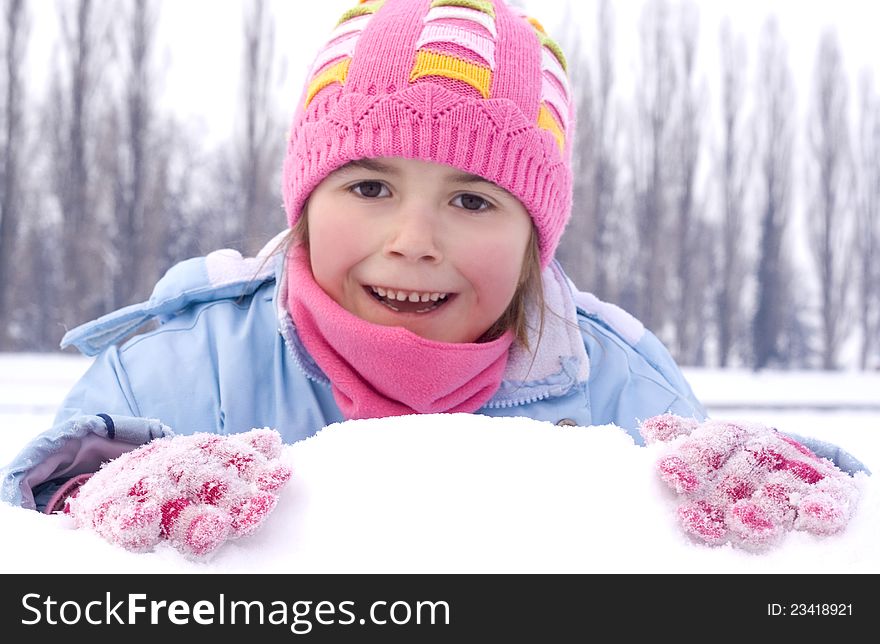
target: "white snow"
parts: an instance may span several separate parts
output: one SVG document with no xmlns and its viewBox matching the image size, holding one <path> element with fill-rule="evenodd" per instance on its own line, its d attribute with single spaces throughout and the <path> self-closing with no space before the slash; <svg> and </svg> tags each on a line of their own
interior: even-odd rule
<svg viewBox="0 0 880 644">
<path fill-rule="evenodd" d="M 128 552 L 87 531 L 74 529 L 69 517 L 44 515 L 0 504 L 0 571 L 11 573 L 313 572 L 438 573 L 596 572 L 607 573 L 880 573 L 880 496 L 875 476 L 856 476 L 862 495 L 856 514 L 843 534 L 823 538 L 800 532 L 788 533 L 781 545 L 764 554 L 752 554 L 727 546 L 714 548 L 692 542 L 679 529 L 675 515 L 676 498 L 656 476 L 652 465 L 664 446 L 638 447 L 617 427 L 562 428 L 525 419 L 495 419 L 466 415 L 440 415 L 351 422 L 330 426 L 311 439 L 285 447 L 283 458 L 295 471 L 274 512 L 256 534 L 223 545 L 208 561 L 190 562 L 167 544 L 146 555 Z M 880 377 L 876 374 L 752 373 L 745 371 L 686 370 L 693 387 L 703 400 L 724 410 L 713 416 L 764 422 L 780 429 L 834 442 L 880 473 Z M 0 355 L 0 462 L 9 462 L 30 437 L 48 427 L 61 398 L 90 362 L 74 356 Z M 861 411 L 837 411 L 832 403 L 854 403 Z M 803 405 L 822 403 L 826 411 L 803 411 Z M 802 406 L 782 409 L 779 403 Z"/>
</svg>

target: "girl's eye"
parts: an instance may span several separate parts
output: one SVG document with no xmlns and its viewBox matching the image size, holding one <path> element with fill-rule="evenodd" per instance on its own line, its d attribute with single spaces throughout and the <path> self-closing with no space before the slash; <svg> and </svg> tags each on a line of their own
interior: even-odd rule
<svg viewBox="0 0 880 644">
<path fill-rule="evenodd" d="M 382 183 L 373 181 L 365 181 L 359 183 L 352 187 L 352 191 L 361 196 L 366 198 L 373 199 L 377 198 L 381 196 L 386 196 L 387 188 Z"/>
<path fill-rule="evenodd" d="M 453 201 L 454 204 L 467 210 L 474 211 L 478 211 L 485 210 L 491 207 L 491 204 L 485 199 L 479 196 L 471 194 L 464 194 L 456 197 Z"/>
</svg>

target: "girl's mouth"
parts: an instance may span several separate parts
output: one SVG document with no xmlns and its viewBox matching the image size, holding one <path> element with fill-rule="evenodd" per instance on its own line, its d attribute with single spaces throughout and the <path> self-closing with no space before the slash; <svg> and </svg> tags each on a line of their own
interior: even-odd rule
<svg viewBox="0 0 880 644">
<path fill-rule="evenodd" d="M 407 291 L 388 289 L 383 287 L 371 286 L 365 287 L 372 297 L 393 311 L 400 313 L 406 313 L 425 314 L 433 311 L 448 303 L 453 296 L 447 293 Z"/>
</svg>

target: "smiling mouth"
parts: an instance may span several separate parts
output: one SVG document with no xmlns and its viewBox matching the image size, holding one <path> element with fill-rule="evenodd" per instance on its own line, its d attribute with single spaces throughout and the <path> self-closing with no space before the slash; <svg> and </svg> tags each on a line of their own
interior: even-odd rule
<svg viewBox="0 0 880 644">
<path fill-rule="evenodd" d="M 371 286 L 365 288 L 372 297 L 391 310 L 400 313 L 408 313 L 425 314 L 433 311 L 448 303 L 453 296 L 447 293 L 435 292 L 419 292 L 388 289 L 381 287 Z"/>
</svg>

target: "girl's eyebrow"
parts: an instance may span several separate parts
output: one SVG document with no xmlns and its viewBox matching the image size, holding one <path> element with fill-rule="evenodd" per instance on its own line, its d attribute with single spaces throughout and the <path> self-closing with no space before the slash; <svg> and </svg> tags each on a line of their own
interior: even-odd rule
<svg viewBox="0 0 880 644">
<path fill-rule="evenodd" d="M 393 167 L 373 159 L 360 159 L 351 161 L 340 167 L 336 172 L 343 172 L 354 169 L 364 169 L 379 173 L 398 174 L 397 170 Z"/>
<path fill-rule="evenodd" d="M 478 175 L 460 172 L 457 172 L 449 176 L 450 181 L 455 183 L 468 184 L 481 183 L 496 187 L 500 187 Z"/>
<path fill-rule="evenodd" d="M 355 169 L 363 169 L 374 172 L 395 175 L 400 174 L 398 170 L 393 166 L 386 164 L 374 159 L 359 159 L 348 162 L 335 172 L 340 173 Z M 494 183 L 476 174 L 461 172 L 450 167 L 451 172 L 448 176 L 448 180 L 453 183 L 470 185 L 475 184 L 484 184 L 489 187 L 494 188 L 506 194 L 510 194 L 508 191 Z"/>
<path fill-rule="evenodd" d="M 453 183 L 465 186 L 471 186 L 484 191 L 492 192 L 501 197 L 507 198 L 508 197 L 516 199 L 512 193 L 497 184 L 478 175 L 458 171 L 450 175 L 448 179 Z"/>
</svg>

